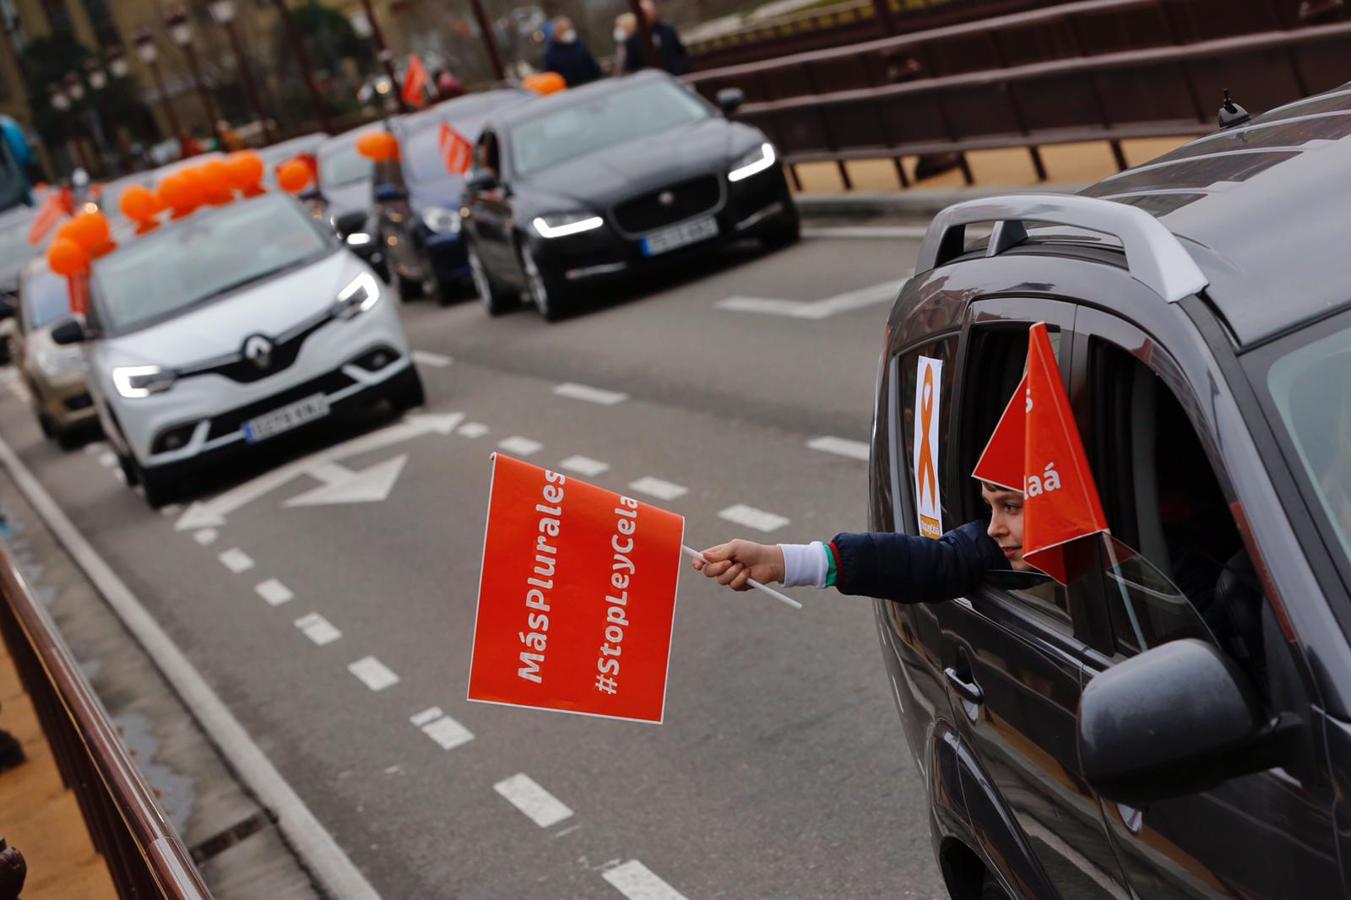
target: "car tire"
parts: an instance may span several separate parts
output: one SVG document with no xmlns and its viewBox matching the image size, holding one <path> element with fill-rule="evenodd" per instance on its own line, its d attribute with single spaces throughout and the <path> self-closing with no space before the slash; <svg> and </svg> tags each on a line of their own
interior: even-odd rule
<svg viewBox="0 0 1351 900">
<path fill-rule="evenodd" d="M 422 406 L 426 404 L 424 387 L 420 377 L 415 368 L 410 368 L 405 376 L 396 376 L 400 382 L 390 391 L 389 399 L 391 404 L 399 413 Z"/>
<path fill-rule="evenodd" d="M 56 430 L 54 424 L 49 416 L 45 413 L 39 412 L 37 416 L 38 423 L 45 438 L 53 441 L 56 437 Z"/>
<path fill-rule="evenodd" d="M 1010 900 L 1009 895 L 1005 892 L 997 878 L 991 873 L 987 871 L 981 884 L 979 896 L 979 900 Z"/>
<path fill-rule="evenodd" d="M 407 279 L 396 273 L 395 278 L 397 291 L 401 300 L 407 301 L 423 297 L 426 291 L 426 285 L 424 280 Z"/>
<path fill-rule="evenodd" d="M 791 246 L 800 240 L 801 232 L 800 218 L 794 213 L 790 220 L 776 224 L 764 233 L 761 239 L 762 246 L 767 250 L 773 251 Z"/>
<path fill-rule="evenodd" d="M 124 476 L 128 487 L 134 487 L 139 484 L 140 474 L 139 469 L 131 458 L 120 453 L 116 454 L 119 466 Z"/>
<path fill-rule="evenodd" d="M 67 428 L 63 429 L 58 427 L 55 431 L 55 439 L 59 448 L 64 451 L 69 451 L 79 446 L 80 442 L 79 436 L 75 429 Z"/>
<path fill-rule="evenodd" d="M 132 465 L 136 468 L 137 482 L 141 487 L 147 504 L 153 509 L 158 509 L 173 502 L 177 497 L 179 492 L 177 484 L 171 480 L 163 473 L 145 469 L 133 460 Z"/>
<path fill-rule="evenodd" d="M 546 321 L 555 322 L 562 316 L 565 299 L 563 287 L 555 277 L 537 263 L 528 242 L 522 241 L 519 248 L 521 264 L 526 279 L 526 293 L 535 308 Z"/>
<path fill-rule="evenodd" d="M 468 261 L 475 290 L 485 311 L 491 316 L 498 316 L 510 310 L 515 303 L 515 299 L 494 284 L 476 249 L 471 242 L 467 248 Z"/>
</svg>

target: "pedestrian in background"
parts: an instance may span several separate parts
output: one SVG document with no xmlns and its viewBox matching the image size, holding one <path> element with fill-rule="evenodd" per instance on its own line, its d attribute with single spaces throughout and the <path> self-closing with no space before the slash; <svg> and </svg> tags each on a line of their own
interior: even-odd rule
<svg viewBox="0 0 1351 900">
<path fill-rule="evenodd" d="M 627 58 L 626 47 L 628 41 L 637 31 L 637 20 L 635 15 L 629 11 L 616 17 L 613 37 L 615 44 L 615 49 L 611 67 L 611 75 L 620 75 L 627 71 L 625 62 Z"/>
<path fill-rule="evenodd" d="M 661 20 L 653 0 L 642 0 L 641 8 L 659 58 L 660 67 L 673 75 L 687 74 L 690 70 L 688 52 L 680 39 L 675 27 Z M 624 70 L 628 72 L 638 71 L 648 63 L 642 32 L 636 28 L 634 34 L 626 41 L 624 49 Z"/>
<path fill-rule="evenodd" d="M 555 72 L 563 77 L 568 87 L 575 87 L 601 78 L 603 73 L 591 51 L 579 38 L 572 22 L 567 16 L 559 16 L 554 19 L 553 37 L 544 56 L 544 70 Z"/>
</svg>

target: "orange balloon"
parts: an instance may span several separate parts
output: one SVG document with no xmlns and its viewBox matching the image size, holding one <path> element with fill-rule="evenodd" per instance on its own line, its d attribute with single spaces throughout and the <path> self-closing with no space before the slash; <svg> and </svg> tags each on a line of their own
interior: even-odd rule
<svg viewBox="0 0 1351 900">
<path fill-rule="evenodd" d="M 205 189 L 204 193 L 206 202 L 216 205 L 226 205 L 234 201 L 234 190 L 229 169 L 225 162 L 220 160 L 212 160 L 201 167 L 201 177 Z"/>
<path fill-rule="evenodd" d="M 124 190 L 119 200 L 119 210 L 130 220 L 139 223 L 143 223 L 153 219 L 160 210 L 160 206 L 152 191 L 141 185 L 132 185 Z"/>
<path fill-rule="evenodd" d="M 397 140 L 392 134 L 382 131 L 378 131 L 362 135 L 357 142 L 357 150 L 362 156 L 375 162 L 383 162 L 399 158 L 399 145 Z"/>
<path fill-rule="evenodd" d="M 566 90 L 567 85 L 563 76 L 556 72 L 548 71 L 532 74 L 522 80 L 522 87 L 541 95 L 546 95 Z"/>
<path fill-rule="evenodd" d="M 277 178 L 279 186 L 289 193 L 301 193 L 312 181 L 313 174 L 309 165 L 300 159 L 290 159 L 277 168 Z"/>
<path fill-rule="evenodd" d="M 73 219 L 69 219 L 62 223 L 55 233 L 54 240 L 70 240 L 78 245 L 79 242 L 75 235 L 76 227 Z"/>
<path fill-rule="evenodd" d="M 184 170 L 165 177 L 157 186 L 157 196 L 162 207 L 172 210 L 172 219 L 180 219 L 192 213 L 202 203 L 200 188 L 197 180 L 189 175 L 190 170 Z"/>
<path fill-rule="evenodd" d="M 88 254 L 93 255 L 109 243 L 110 236 L 110 230 L 107 218 L 100 212 L 89 212 L 81 214 L 71 221 L 69 236 Z"/>
<path fill-rule="evenodd" d="M 89 258 L 85 250 L 77 242 L 64 238 L 53 240 L 48 252 L 48 264 L 51 270 L 58 275 L 69 276 L 78 275 L 87 269 Z"/>
<path fill-rule="evenodd" d="M 260 156 L 252 151 L 241 151 L 231 154 L 226 163 L 233 187 L 239 190 L 246 196 L 255 196 L 263 191 L 261 184 L 265 174 L 265 166 Z"/>
</svg>

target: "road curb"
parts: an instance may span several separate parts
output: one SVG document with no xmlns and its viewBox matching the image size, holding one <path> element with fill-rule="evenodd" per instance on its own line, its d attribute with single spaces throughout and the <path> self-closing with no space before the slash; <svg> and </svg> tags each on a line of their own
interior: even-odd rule
<svg viewBox="0 0 1351 900">
<path fill-rule="evenodd" d="M 275 814 L 278 827 L 290 847 L 326 895 L 337 900 L 380 900 L 378 894 L 198 671 L 130 589 L 97 552 L 4 439 L 0 438 L 0 460 L 18 489 L 131 634 L 137 640 L 220 753 L 255 797 Z"/>
<path fill-rule="evenodd" d="M 1014 194 L 1051 193 L 1072 193 L 1081 190 L 1084 184 L 1039 186 L 1030 188 L 1010 188 L 978 187 L 940 190 L 918 189 L 878 192 L 865 192 L 861 191 L 816 195 L 795 195 L 794 200 L 804 218 L 813 220 L 824 219 L 893 218 L 931 217 L 948 206 L 967 200 Z"/>
</svg>

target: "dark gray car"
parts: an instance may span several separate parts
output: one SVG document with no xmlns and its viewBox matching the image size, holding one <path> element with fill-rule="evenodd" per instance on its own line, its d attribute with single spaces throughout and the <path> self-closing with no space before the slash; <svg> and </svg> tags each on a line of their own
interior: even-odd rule
<svg viewBox="0 0 1351 900">
<path fill-rule="evenodd" d="M 984 517 L 971 471 L 1022 374 L 1031 323 L 1046 322 L 1114 539 L 1090 547 L 1086 574 L 1064 586 L 1030 573 L 992 573 L 980 588 L 955 601 L 923 605 L 875 604 L 883 654 L 909 745 L 927 785 L 934 847 L 953 897 L 1345 897 L 1351 857 L 1351 376 L 1351 265 L 1348 261 L 1346 185 L 1351 167 L 1350 84 L 1205 138 L 1073 195 L 1017 196 L 961 204 L 938 215 L 891 315 L 877 401 L 871 464 L 871 528 L 918 533 L 913 484 L 917 372 L 924 358 L 943 362 L 936 403 L 943 527 Z M 995 224 L 993 236 L 968 240 L 976 223 Z"/>
</svg>

